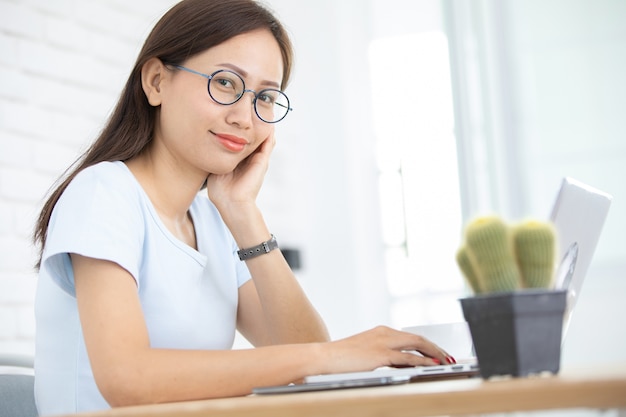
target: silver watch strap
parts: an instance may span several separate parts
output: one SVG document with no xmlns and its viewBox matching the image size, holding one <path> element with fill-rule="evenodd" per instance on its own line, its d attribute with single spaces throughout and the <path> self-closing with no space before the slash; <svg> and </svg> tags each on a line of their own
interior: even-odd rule
<svg viewBox="0 0 626 417">
<path fill-rule="evenodd" d="M 263 242 L 256 246 L 244 249 L 238 250 L 237 252 L 239 259 L 243 261 L 268 253 L 274 249 L 278 248 L 278 244 L 276 238 L 272 234 L 270 240 Z"/>
</svg>

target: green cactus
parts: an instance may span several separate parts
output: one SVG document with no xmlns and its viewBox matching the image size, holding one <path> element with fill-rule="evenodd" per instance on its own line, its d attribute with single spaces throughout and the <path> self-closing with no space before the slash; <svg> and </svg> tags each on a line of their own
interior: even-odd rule
<svg viewBox="0 0 626 417">
<path fill-rule="evenodd" d="M 520 223 L 513 227 L 508 225 L 498 216 L 483 216 L 475 219 L 465 227 L 464 240 L 456 254 L 456 262 L 475 294 L 513 291 L 523 288 L 549 288 L 553 281 L 556 252 L 556 232 L 552 223 L 530 220 Z"/>
<path fill-rule="evenodd" d="M 456 254 L 456 261 L 472 290 L 475 294 L 479 294 L 483 292 L 482 288 L 480 286 L 480 282 L 476 273 L 471 263 L 466 246 L 462 245 L 459 249 Z"/>
<path fill-rule="evenodd" d="M 520 288 L 521 277 L 513 252 L 513 245 L 509 228 L 502 219 L 496 216 L 481 217 L 468 224 L 465 231 L 465 240 L 468 250 L 468 255 L 480 283 L 480 288 L 485 292 L 502 292 L 513 291 Z"/>
<path fill-rule="evenodd" d="M 523 287 L 528 288 L 548 288 L 552 285 L 556 255 L 556 234 L 553 225 L 549 223 L 531 220 L 522 223 L 513 228 L 513 237 L 515 253 L 522 280 Z"/>
</svg>

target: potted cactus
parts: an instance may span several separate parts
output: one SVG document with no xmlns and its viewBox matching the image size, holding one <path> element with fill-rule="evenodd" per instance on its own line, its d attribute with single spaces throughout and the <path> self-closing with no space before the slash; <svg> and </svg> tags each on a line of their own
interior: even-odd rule
<svg viewBox="0 0 626 417">
<path fill-rule="evenodd" d="M 463 240 L 456 255 L 456 262 L 475 295 L 460 300 L 464 316 L 469 326 L 482 378 L 498 375 L 524 376 L 544 372 L 558 373 L 560 364 L 561 333 L 566 301 L 566 291 L 552 290 L 556 255 L 556 233 L 552 224 L 548 222 L 529 220 L 511 226 L 497 216 L 478 217 L 466 225 Z"/>
</svg>

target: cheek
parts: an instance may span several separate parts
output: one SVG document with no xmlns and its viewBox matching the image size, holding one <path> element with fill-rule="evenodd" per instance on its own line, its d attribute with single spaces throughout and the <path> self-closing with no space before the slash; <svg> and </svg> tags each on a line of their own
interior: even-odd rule
<svg viewBox="0 0 626 417">
<path fill-rule="evenodd" d="M 179 116 L 192 115 L 196 114 L 207 108 L 211 101 L 207 91 L 206 84 L 190 82 L 188 81 L 184 82 L 184 77 L 170 83 L 163 93 L 163 99 L 162 106 L 166 106 L 169 111 L 178 113 Z"/>
<path fill-rule="evenodd" d="M 271 137 L 274 133 L 275 127 L 273 124 L 269 124 L 262 122 L 260 123 L 262 123 L 257 130 L 258 134 L 257 133 L 258 141 L 259 145 L 264 141 Z"/>
<path fill-rule="evenodd" d="M 161 121 L 163 128 L 174 134 L 199 130 L 205 131 L 208 121 L 215 117 L 216 109 L 211 108 L 211 103 L 209 103 L 201 97 L 181 95 L 177 97 L 172 97 L 162 103 L 161 108 Z"/>
</svg>

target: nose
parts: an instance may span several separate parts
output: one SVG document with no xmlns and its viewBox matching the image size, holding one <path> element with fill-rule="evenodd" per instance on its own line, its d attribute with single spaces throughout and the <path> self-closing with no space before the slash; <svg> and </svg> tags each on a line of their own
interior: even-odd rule
<svg viewBox="0 0 626 417">
<path fill-rule="evenodd" d="M 256 93 L 252 90 L 244 90 L 239 100 L 227 107 L 229 109 L 227 117 L 227 121 L 238 125 L 241 127 L 245 127 L 250 126 L 253 122 L 253 118 L 256 117 L 254 109 L 254 101 L 256 98 Z M 249 101 L 243 96 L 248 92 L 253 93 Z"/>
<path fill-rule="evenodd" d="M 244 98 L 243 97 L 246 93 L 250 93 L 252 94 L 251 103 L 253 106 L 255 103 L 255 101 L 257 97 L 257 93 L 253 90 L 249 89 L 244 89 L 242 93 L 241 92 L 242 96 L 240 100 Z"/>
</svg>

